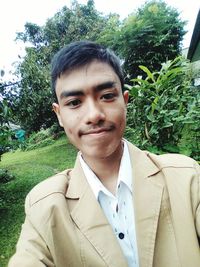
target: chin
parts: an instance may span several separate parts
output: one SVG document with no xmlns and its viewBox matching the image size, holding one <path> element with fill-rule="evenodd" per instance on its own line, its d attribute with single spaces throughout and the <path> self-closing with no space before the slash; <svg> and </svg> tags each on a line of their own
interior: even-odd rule
<svg viewBox="0 0 200 267">
<path fill-rule="evenodd" d="M 85 156 L 88 157 L 95 159 L 105 159 L 115 154 L 115 152 L 117 152 L 119 147 L 120 141 L 116 142 L 109 142 L 109 144 L 107 144 L 99 146 L 94 147 L 91 146 L 86 149 L 85 147 L 84 151 L 82 150 L 83 155 L 87 155 Z M 83 152 L 85 151 L 86 153 Z"/>
</svg>

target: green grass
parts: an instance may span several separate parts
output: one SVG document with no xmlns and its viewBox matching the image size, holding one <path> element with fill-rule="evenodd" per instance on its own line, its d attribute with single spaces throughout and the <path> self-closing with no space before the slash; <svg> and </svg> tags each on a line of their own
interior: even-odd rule
<svg viewBox="0 0 200 267">
<path fill-rule="evenodd" d="M 45 147 L 25 152 L 19 151 L 7 153 L 3 155 L 0 168 L 4 168 L 14 175 L 15 179 L 5 184 L 0 184 L 0 201 L 4 201 L 0 208 L 0 267 L 5 267 L 11 255 L 14 253 L 16 244 L 24 218 L 24 201 L 27 194 L 31 189 L 35 185 L 46 178 L 65 169 L 73 167 L 74 162 L 76 155 L 76 150 L 72 145 L 67 142 L 65 137 L 62 137 L 54 143 Z"/>
</svg>

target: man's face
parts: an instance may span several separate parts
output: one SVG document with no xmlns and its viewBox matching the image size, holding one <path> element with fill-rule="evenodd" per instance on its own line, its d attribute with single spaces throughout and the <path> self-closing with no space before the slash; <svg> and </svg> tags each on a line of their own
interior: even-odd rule
<svg viewBox="0 0 200 267">
<path fill-rule="evenodd" d="M 120 80 L 114 71 L 108 64 L 97 61 L 94 61 L 87 65 L 63 74 L 57 79 L 56 86 L 56 91 L 58 102 L 53 104 L 54 111 L 56 112 L 60 124 L 64 129 L 66 134 L 71 142 L 81 151 L 84 158 L 86 159 L 104 159 L 113 155 L 118 151 L 121 144 L 121 140 L 124 132 L 126 121 L 126 105 L 128 101 L 128 91 L 122 93 Z"/>
</svg>

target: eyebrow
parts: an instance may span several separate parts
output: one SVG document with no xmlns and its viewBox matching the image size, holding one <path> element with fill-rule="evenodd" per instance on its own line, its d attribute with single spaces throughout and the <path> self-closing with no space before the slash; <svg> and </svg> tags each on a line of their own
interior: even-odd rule
<svg viewBox="0 0 200 267">
<path fill-rule="evenodd" d="M 113 88 L 115 86 L 116 82 L 110 81 L 106 81 L 108 82 L 105 82 L 96 86 L 94 86 L 94 91 L 98 92 L 103 90 L 106 89 Z"/>
<path fill-rule="evenodd" d="M 108 81 L 97 85 L 93 87 L 94 92 L 99 92 L 106 89 L 113 88 L 115 85 L 117 83 L 112 81 Z M 72 96 L 82 96 L 84 95 L 83 90 L 78 90 L 74 89 L 76 90 L 64 91 L 60 94 L 60 99 L 66 98 Z"/>
<path fill-rule="evenodd" d="M 66 98 L 72 96 L 83 96 L 83 94 L 84 96 L 83 91 L 79 90 L 72 90 L 70 91 L 63 91 L 60 95 L 60 99 Z"/>
</svg>

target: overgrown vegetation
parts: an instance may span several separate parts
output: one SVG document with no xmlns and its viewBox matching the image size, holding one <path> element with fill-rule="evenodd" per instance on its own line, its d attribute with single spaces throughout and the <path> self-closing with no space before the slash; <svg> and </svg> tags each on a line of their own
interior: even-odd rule
<svg viewBox="0 0 200 267">
<path fill-rule="evenodd" d="M 148 1 L 135 12 L 122 21 L 117 14 L 102 15 L 95 8 L 93 0 L 89 0 L 85 6 L 73 0 L 71 8 L 64 7 L 51 18 L 49 18 L 43 27 L 32 23 L 25 23 L 25 31 L 17 34 L 17 39 L 26 43 L 26 55 L 18 64 L 16 71 L 18 81 L 8 86 L 0 81 L 0 156 L 8 150 L 15 150 L 17 151 L 4 154 L 0 171 L 0 266 L 6 266 L 8 259 L 14 251 L 15 246 L 24 217 L 24 199 L 29 190 L 40 181 L 62 170 L 73 166 L 76 153 L 75 149 L 62 137 L 57 139 L 60 135 L 60 131 L 55 114 L 51 111 L 51 105 L 53 100 L 50 83 L 50 62 L 53 55 L 63 46 L 73 41 L 84 39 L 96 41 L 112 48 L 121 58 L 124 64 L 127 85 L 130 91 L 130 100 L 128 106 L 128 119 L 126 131 L 126 137 L 141 148 L 157 153 L 170 152 L 178 152 L 191 156 L 200 162 L 200 93 L 191 83 L 190 65 L 186 60 L 179 56 L 181 49 L 181 42 L 185 33 L 184 28 L 185 22 L 180 19 L 178 11 L 166 5 L 164 1 L 154 0 Z M 12 139 L 12 132 L 9 127 L 10 121 L 15 121 L 26 130 L 28 137 L 25 141 L 21 142 Z"/>
<path fill-rule="evenodd" d="M 199 145 L 200 141 L 200 95 L 199 90 L 191 85 L 190 65 L 183 57 L 178 57 L 163 64 L 161 70 L 156 72 L 151 72 L 146 66 L 140 66 L 140 68 L 146 74 L 145 78 L 139 77 L 131 80 L 134 86 L 129 87 L 130 90 L 131 100 L 128 106 L 128 125 L 127 136 L 131 138 L 133 142 L 137 143 L 140 147 L 151 150 L 158 153 L 165 152 L 179 152 L 200 160 L 198 153 L 200 149 Z"/>
<path fill-rule="evenodd" d="M 9 128 L 9 124 L 8 126 L 11 111 L 10 110 L 10 109 L 6 100 L 2 97 L 2 99 L 0 98 L 0 160 L 1 162 L 1 157 L 3 154 L 4 153 L 9 150 L 9 143 L 11 135 L 12 134 Z M 0 81 L 0 86 L 3 86 L 1 82 Z M 0 96 L 1 98 L 1 90 L 0 92 Z"/>
<path fill-rule="evenodd" d="M 71 8 L 64 7 L 52 17 L 48 19 L 45 25 L 41 26 L 31 23 L 26 22 L 24 32 L 17 33 L 17 40 L 25 43 L 26 47 L 26 56 L 17 64 L 16 73 L 20 82 L 11 88 L 7 93 L 6 98 L 12 111 L 12 120 L 19 123 L 21 127 L 29 133 L 43 129 L 48 128 L 55 123 L 56 118 L 51 109 L 52 97 L 50 82 L 50 63 L 53 55 L 62 47 L 73 41 L 82 40 L 89 40 L 96 41 L 112 48 L 121 58 L 124 63 L 125 72 L 127 77 L 127 82 L 130 78 L 135 78 L 143 72 L 138 68 L 138 64 L 147 66 L 152 71 L 159 70 L 161 64 L 168 59 L 172 60 L 180 53 L 181 47 L 181 42 L 185 33 L 184 28 L 185 22 L 180 19 L 179 12 L 175 9 L 169 6 L 163 1 L 155 0 L 147 1 L 147 3 L 131 14 L 123 21 L 119 19 L 119 15 L 115 14 L 104 15 L 96 10 L 93 0 L 88 0 L 86 5 L 79 4 L 77 1 L 73 1 Z"/>
<path fill-rule="evenodd" d="M 4 169 L 0 169 L 0 184 L 3 184 L 8 182 L 14 179 L 14 175 L 9 172 L 8 170 Z M 0 205 L 1 207 L 1 203 Z"/>
<path fill-rule="evenodd" d="M 22 150 L 32 150 L 38 148 L 44 147 L 48 145 L 52 144 L 55 142 L 59 135 L 62 135 L 61 131 L 59 134 L 57 133 L 56 132 L 54 124 L 53 126 L 47 129 L 42 129 L 41 131 L 37 132 L 33 132 L 25 142 L 23 143 Z"/>
<path fill-rule="evenodd" d="M 114 42 L 112 46 L 124 60 L 124 68 L 127 75 L 127 81 L 129 81 L 128 77 L 135 78 L 139 75 L 143 75 L 143 72 L 137 67 L 140 65 L 145 65 L 151 71 L 158 71 L 160 68 L 162 63 L 173 59 L 181 53 L 181 42 L 185 33 L 184 27 L 186 23 L 180 19 L 178 10 L 169 6 L 163 1 L 147 1 L 144 5 L 139 8 L 136 12 L 128 16 L 121 25 L 121 26 L 116 35 L 117 42 Z"/>
<path fill-rule="evenodd" d="M 8 259 L 14 252 L 16 243 L 19 236 L 21 225 L 24 220 L 24 202 L 26 194 L 28 193 L 33 186 L 46 178 L 54 174 L 67 168 L 71 168 L 73 166 L 76 155 L 76 151 L 74 147 L 66 141 L 66 137 L 62 137 L 50 145 L 29 151 L 22 151 L 10 152 L 3 155 L 1 164 L 1 168 L 8 171 L 2 171 L 2 176 L 4 180 L 4 183 L 0 183 L 0 235 L 0 266 L 3 267 L 7 266 Z M 13 176 L 11 180 L 10 173 Z"/>
</svg>

